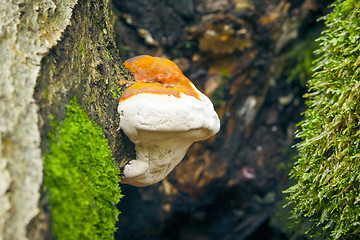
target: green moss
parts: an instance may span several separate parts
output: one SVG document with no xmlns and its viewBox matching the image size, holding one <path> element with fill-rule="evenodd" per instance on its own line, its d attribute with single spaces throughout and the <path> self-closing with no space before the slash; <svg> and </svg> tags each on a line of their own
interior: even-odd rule
<svg viewBox="0 0 360 240">
<path fill-rule="evenodd" d="M 113 161 L 111 151 L 108 147 L 108 144 L 102 133 L 101 128 L 91 121 L 88 117 L 85 110 L 79 107 L 76 99 L 73 99 L 70 106 L 67 107 L 67 116 L 61 126 L 54 127 L 54 132 L 49 134 L 51 138 L 50 151 L 45 154 L 44 164 L 45 170 L 45 188 L 48 193 L 49 203 L 52 215 L 52 230 L 56 239 L 72 240 L 70 239 L 113 239 L 113 235 L 115 230 L 115 223 L 119 213 L 116 206 L 122 195 L 118 183 L 120 180 L 119 175 L 120 173 Z"/>
<path fill-rule="evenodd" d="M 112 85 L 110 89 L 107 91 L 111 93 L 114 99 L 120 99 L 122 94 L 125 90 L 125 89 L 120 87 L 117 85 Z"/>
<path fill-rule="evenodd" d="M 306 95 L 309 108 L 304 114 L 305 118 L 300 124 L 301 129 L 296 136 L 303 140 L 297 145 L 299 156 L 296 164 L 291 173 L 292 177 L 297 179 L 297 183 L 287 190 L 289 203 L 294 205 L 293 216 L 299 219 L 309 219 L 312 223 L 309 233 L 324 239 L 360 239 L 360 149 L 359 145 L 360 141 L 360 56 L 359 40 L 360 32 L 360 3 L 356 0 L 337 0 L 334 5 L 334 11 L 325 17 L 327 28 L 319 39 L 320 47 L 317 51 L 318 57 L 314 63 L 312 79 L 308 83 L 311 91 Z"/>
<path fill-rule="evenodd" d="M 78 44 L 79 51 L 80 49 L 81 56 L 84 56 L 85 55 L 85 51 L 81 43 Z"/>
<path fill-rule="evenodd" d="M 49 99 L 49 90 L 47 89 L 44 90 L 46 100 L 48 103 Z"/>
</svg>

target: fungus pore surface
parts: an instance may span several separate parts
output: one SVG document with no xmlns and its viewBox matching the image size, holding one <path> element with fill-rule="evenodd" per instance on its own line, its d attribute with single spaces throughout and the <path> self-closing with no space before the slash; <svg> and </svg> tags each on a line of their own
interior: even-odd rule
<svg viewBox="0 0 360 240">
<path fill-rule="evenodd" d="M 128 87 L 123 93 L 119 103 L 118 110 L 120 117 L 120 127 L 123 131 L 135 145 L 136 159 L 130 161 L 124 166 L 122 183 L 141 187 L 157 183 L 165 178 L 183 158 L 187 150 L 193 142 L 207 139 L 218 132 L 220 127 L 220 121 L 210 100 L 196 88 L 188 78 L 184 76 L 176 64 L 169 60 L 161 58 L 142 55 L 128 60 L 123 64 L 134 76 L 136 81 L 132 82 L 123 80 L 119 81 L 119 85 Z"/>
</svg>

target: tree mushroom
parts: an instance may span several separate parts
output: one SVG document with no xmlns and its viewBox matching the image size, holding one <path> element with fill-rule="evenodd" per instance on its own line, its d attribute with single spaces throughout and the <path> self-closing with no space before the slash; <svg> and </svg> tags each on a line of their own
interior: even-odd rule
<svg viewBox="0 0 360 240">
<path fill-rule="evenodd" d="M 176 64 L 169 60 L 161 58 L 142 55 L 127 60 L 124 65 L 134 76 L 135 82 L 122 80 L 117 83 L 121 86 L 127 85 L 127 89 L 123 93 L 119 102 L 118 111 L 120 115 L 120 127 L 123 131 L 135 145 L 136 159 L 130 161 L 124 166 L 122 183 L 128 184 L 140 187 L 151 185 L 157 183 L 165 178 L 183 158 L 187 150 L 193 142 L 207 139 L 218 132 L 220 127 L 220 121 L 210 100 L 196 88 L 188 78 L 184 76 Z"/>
</svg>

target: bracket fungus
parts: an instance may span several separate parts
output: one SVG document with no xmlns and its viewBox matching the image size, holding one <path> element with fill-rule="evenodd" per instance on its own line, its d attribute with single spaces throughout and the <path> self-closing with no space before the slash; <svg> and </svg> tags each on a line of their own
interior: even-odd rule
<svg viewBox="0 0 360 240">
<path fill-rule="evenodd" d="M 140 187 L 151 185 L 157 183 L 165 178 L 183 158 L 187 150 L 193 142 L 207 139 L 218 132 L 220 127 L 220 121 L 210 100 L 196 88 L 190 80 L 184 76 L 176 64 L 169 60 L 161 58 L 142 55 L 127 60 L 124 65 L 134 76 L 135 82 L 122 80 L 117 84 L 128 87 L 123 93 L 119 102 L 118 109 L 120 116 L 120 128 L 135 145 L 136 159 L 130 161 L 124 166 L 122 183 L 128 184 Z"/>
</svg>

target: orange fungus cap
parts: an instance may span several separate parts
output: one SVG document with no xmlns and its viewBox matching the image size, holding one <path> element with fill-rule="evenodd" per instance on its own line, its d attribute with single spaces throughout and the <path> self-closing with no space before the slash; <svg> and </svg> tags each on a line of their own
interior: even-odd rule
<svg viewBox="0 0 360 240">
<path fill-rule="evenodd" d="M 143 93 L 162 94 L 172 95 L 179 98 L 181 93 L 194 97 L 200 100 L 199 95 L 195 90 L 190 80 L 185 76 L 177 65 L 170 60 L 157 57 L 153 57 L 146 55 L 142 55 L 127 60 L 123 64 L 134 76 L 136 82 L 133 83 L 122 80 L 117 83 L 121 86 L 126 84 L 131 86 L 126 89 L 122 95 L 120 101 L 122 101 L 132 96 Z"/>
</svg>

